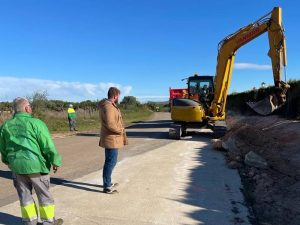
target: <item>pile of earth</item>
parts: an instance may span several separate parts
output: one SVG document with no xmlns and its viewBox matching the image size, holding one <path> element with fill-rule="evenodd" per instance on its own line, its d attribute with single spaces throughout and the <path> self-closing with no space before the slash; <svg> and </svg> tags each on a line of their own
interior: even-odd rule
<svg viewBox="0 0 300 225">
<path fill-rule="evenodd" d="M 253 224 L 274 225 L 300 225 L 300 121 L 293 121 L 284 119 L 277 116 L 263 117 L 254 116 L 246 117 L 235 117 L 228 117 L 227 123 L 231 129 L 222 140 L 222 144 L 226 151 L 228 162 L 228 166 L 235 169 L 238 169 L 241 176 L 244 188 L 244 193 L 254 216 Z"/>
</svg>

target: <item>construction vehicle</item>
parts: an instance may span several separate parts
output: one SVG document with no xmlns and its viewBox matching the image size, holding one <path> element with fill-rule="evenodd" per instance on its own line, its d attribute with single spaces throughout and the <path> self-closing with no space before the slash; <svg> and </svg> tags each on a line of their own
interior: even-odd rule
<svg viewBox="0 0 300 225">
<path fill-rule="evenodd" d="M 226 101 L 231 79 L 235 56 L 238 49 L 268 31 L 269 44 L 270 48 L 268 54 L 271 59 L 273 72 L 274 82 L 276 89 L 275 93 L 267 97 L 268 98 L 256 103 L 249 103 L 248 105 L 261 115 L 268 115 L 283 105 L 286 100 L 286 95 L 289 85 L 282 80 L 282 70 L 287 65 L 286 50 L 284 31 L 282 24 L 282 9 L 276 6 L 272 11 L 258 20 L 240 29 L 234 33 L 227 36 L 218 44 L 218 53 L 216 71 L 216 76 L 192 76 L 187 79 L 188 91 L 188 98 L 176 98 L 172 100 L 171 118 L 175 122 L 169 132 L 170 138 L 178 139 L 186 134 L 187 129 L 191 127 L 207 127 L 212 129 L 216 138 L 223 136 L 227 130 L 225 120 Z"/>
</svg>

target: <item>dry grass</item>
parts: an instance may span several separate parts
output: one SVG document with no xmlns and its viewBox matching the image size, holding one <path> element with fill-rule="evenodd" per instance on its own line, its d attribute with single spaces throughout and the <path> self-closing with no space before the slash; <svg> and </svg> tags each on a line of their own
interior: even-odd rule
<svg viewBox="0 0 300 225">
<path fill-rule="evenodd" d="M 61 133 L 68 132 L 69 128 L 67 116 L 67 112 L 65 111 L 60 112 L 52 111 L 44 111 L 41 115 L 37 116 L 46 123 L 51 133 Z M 81 109 L 77 111 L 77 126 L 78 130 L 83 131 L 99 130 L 100 126 L 99 111 L 90 111 Z M 127 110 L 122 111 L 124 122 L 127 126 L 131 123 L 144 120 L 150 117 L 152 113 L 146 109 L 136 109 L 131 111 Z M 12 117 L 12 114 L 8 113 L 4 115 L 3 112 L 0 116 L 0 125 L 6 120 Z"/>
</svg>

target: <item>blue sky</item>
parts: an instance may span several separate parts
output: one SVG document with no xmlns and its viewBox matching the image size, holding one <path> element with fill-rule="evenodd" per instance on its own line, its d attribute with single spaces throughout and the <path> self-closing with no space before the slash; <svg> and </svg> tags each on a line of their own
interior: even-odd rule
<svg viewBox="0 0 300 225">
<path fill-rule="evenodd" d="M 113 0 L 109 1 L 93 0 L 62 0 L 58 1 L 48 0 L 1 0 L 0 7 L 0 101 L 11 100 L 18 96 L 28 96 L 36 91 L 48 91 L 49 98 L 76 101 L 88 99 L 96 100 L 105 97 L 107 88 L 112 85 L 119 86 L 123 94 L 136 96 L 140 101 L 153 100 L 167 100 L 169 87 L 186 87 L 181 79 L 196 73 L 214 75 L 217 61 L 217 44 L 227 35 L 256 20 L 270 11 L 275 5 L 283 8 L 283 21 L 286 32 L 288 62 L 287 79 L 300 79 L 299 66 L 300 51 L 299 42 L 299 11 L 300 3 L 296 1 L 282 1 L 260 0 L 244 1 L 233 0 L 223 1 L 177 0 Z M 270 60 L 267 55 L 268 49 L 267 33 L 241 48 L 237 52 L 230 91 L 241 91 L 257 87 L 263 82 L 271 85 L 273 80 Z"/>
</svg>

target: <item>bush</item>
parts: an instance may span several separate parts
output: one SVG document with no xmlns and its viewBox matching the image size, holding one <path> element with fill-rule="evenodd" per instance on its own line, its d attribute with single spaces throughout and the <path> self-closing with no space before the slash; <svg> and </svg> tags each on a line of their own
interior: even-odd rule
<svg viewBox="0 0 300 225">
<path fill-rule="evenodd" d="M 132 96 L 125 96 L 121 102 L 120 103 L 120 107 L 127 110 L 134 110 L 141 106 L 141 103 L 138 101 L 137 101 L 136 97 Z"/>
</svg>

